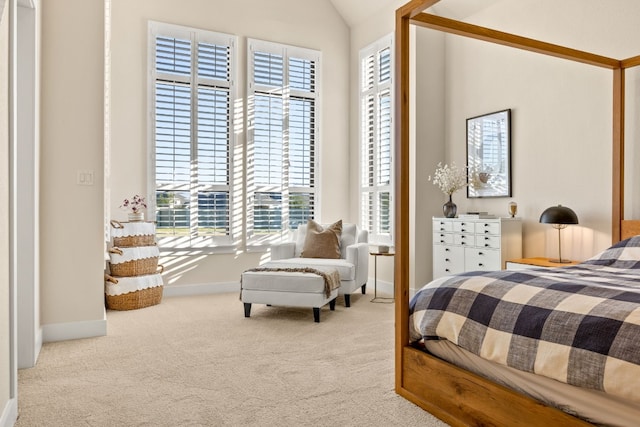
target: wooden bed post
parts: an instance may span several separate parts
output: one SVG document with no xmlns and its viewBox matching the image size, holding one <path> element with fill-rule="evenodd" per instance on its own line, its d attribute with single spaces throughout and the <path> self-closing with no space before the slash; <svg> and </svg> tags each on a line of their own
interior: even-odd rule
<svg viewBox="0 0 640 427">
<path fill-rule="evenodd" d="M 637 220 L 625 220 L 625 210 L 624 212 L 625 200 L 624 194 L 625 186 L 625 170 L 624 166 L 625 160 L 625 140 L 624 127 L 626 114 L 625 109 L 625 73 L 626 69 L 640 66 L 640 55 L 621 60 L 621 68 L 619 77 L 614 74 L 613 85 L 613 99 L 614 103 L 613 124 L 614 128 L 613 139 L 613 197 L 612 220 L 612 239 L 614 243 L 632 236 L 640 234 L 640 222 Z"/>
<path fill-rule="evenodd" d="M 408 324 L 409 318 L 408 296 L 409 260 L 409 230 L 408 159 L 409 119 L 408 112 L 409 90 L 409 20 L 399 9 L 396 13 L 395 44 L 395 103 L 396 107 L 395 132 L 395 158 L 396 162 L 395 171 L 395 248 L 396 254 L 394 266 L 395 300 L 395 326 Z M 395 380 L 396 392 L 399 393 L 402 386 L 402 348 L 409 344 L 408 328 L 396 328 L 395 341 Z"/>
<path fill-rule="evenodd" d="M 417 14 L 440 1 L 438 0 L 413 0 L 396 10 L 395 27 L 395 100 L 395 204 L 395 248 L 396 254 L 394 266 L 395 300 L 395 321 L 396 325 L 395 344 L 395 388 L 397 393 L 401 394 L 402 386 L 402 360 L 403 350 L 409 343 L 408 327 L 403 327 L 399 325 L 408 325 L 409 317 L 409 244 L 410 234 L 409 221 L 410 217 L 409 194 L 409 142 L 410 128 L 409 124 L 410 70 L 410 19 Z"/>
<path fill-rule="evenodd" d="M 613 70 L 613 100 L 612 135 L 613 139 L 612 150 L 612 244 L 621 240 L 621 224 L 624 217 L 623 207 L 624 201 L 624 129 L 625 107 L 625 72 L 624 68 L 618 68 Z"/>
</svg>

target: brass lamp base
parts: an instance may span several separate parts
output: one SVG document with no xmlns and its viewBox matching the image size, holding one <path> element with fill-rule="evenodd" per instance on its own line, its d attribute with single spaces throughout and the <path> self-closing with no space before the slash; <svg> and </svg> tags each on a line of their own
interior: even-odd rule
<svg viewBox="0 0 640 427">
<path fill-rule="evenodd" d="M 549 259 L 549 262 L 553 263 L 564 264 L 572 263 L 572 261 L 571 260 L 563 259 Z"/>
</svg>

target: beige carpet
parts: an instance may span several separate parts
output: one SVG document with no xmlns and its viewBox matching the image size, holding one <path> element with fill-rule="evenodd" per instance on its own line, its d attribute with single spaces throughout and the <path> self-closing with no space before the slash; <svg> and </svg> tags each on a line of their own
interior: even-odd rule
<svg viewBox="0 0 640 427">
<path fill-rule="evenodd" d="M 370 303 L 371 295 L 353 294 L 351 307 L 347 309 L 341 297 L 333 313 L 327 306 L 322 309 L 320 323 L 314 323 L 312 309 L 283 308 L 254 305 L 251 318 L 244 318 L 242 304 L 236 294 L 165 298 L 160 305 L 127 312 L 108 311 L 108 337 L 44 344 L 36 367 L 19 371 L 19 427 L 52 426 L 440 426 L 446 425 L 394 393 L 393 337 L 394 333 L 393 304 Z"/>
</svg>

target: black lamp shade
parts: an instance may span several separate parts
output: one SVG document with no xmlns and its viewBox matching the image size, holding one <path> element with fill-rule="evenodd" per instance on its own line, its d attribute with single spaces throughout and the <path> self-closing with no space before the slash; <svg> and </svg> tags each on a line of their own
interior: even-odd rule
<svg viewBox="0 0 640 427">
<path fill-rule="evenodd" d="M 570 208 L 559 205 L 557 206 L 549 207 L 541 214 L 539 222 L 541 223 L 554 224 L 578 224 L 578 218 L 575 212 Z"/>
</svg>

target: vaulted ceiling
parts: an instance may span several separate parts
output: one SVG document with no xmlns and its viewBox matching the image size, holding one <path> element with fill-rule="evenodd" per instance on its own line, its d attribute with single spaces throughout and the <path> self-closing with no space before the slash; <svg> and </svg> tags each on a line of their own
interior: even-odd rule
<svg viewBox="0 0 640 427">
<path fill-rule="evenodd" d="M 502 18 L 498 26 L 492 25 L 491 28 L 497 30 L 614 58 L 622 59 L 638 55 L 638 48 L 626 38 L 625 29 L 637 27 L 637 18 L 640 7 L 638 0 L 615 0 L 604 2 L 600 0 L 564 0 L 560 3 L 556 0 L 521 0 L 514 2 L 507 0 L 441 0 L 426 12 L 483 26 L 484 18 L 482 12 L 495 10 L 497 16 Z M 407 0 L 329 0 L 351 28 L 365 22 L 382 9 L 394 10 L 409 2 Z M 529 11 L 552 10 L 544 19 L 531 20 L 527 21 L 526 17 Z M 501 3 L 514 14 L 514 19 L 510 20 L 501 14 Z M 593 16 L 598 16 L 602 25 L 595 26 L 588 24 L 593 22 Z M 519 3 L 514 10 L 513 3 Z"/>
<path fill-rule="evenodd" d="M 352 27 L 358 24 L 383 8 L 391 6 L 395 9 L 408 2 L 408 0 L 330 0 L 338 12 L 340 13 L 347 24 Z M 471 15 L 501 0 L 443 0 L 432 8 L 439 14 L 455 19 L 460 19 Z"/>
<path fill-rule="evenodd" d="M 336 10 L 340 13 L 347 24 L 351 27 L 356 25 L 381 9 L 388 6 L 399 3 L 397 0 L 330 0 Z"/>
</svg>

